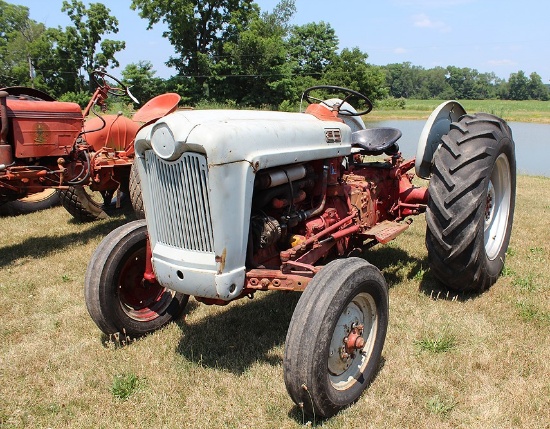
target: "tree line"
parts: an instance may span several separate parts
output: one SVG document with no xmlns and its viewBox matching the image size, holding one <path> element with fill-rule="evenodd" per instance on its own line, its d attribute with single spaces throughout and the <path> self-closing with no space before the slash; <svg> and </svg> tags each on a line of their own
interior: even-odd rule
<svg viewBox="0 0 550 429">
<path fill-rule="evenodd" d="M 550 100 L 550 91 L 537 73 L 525 74 L 522 70 L 511 74 L 508 80 L 498 78 L 494 73 L 481 73 L 474 69 L 451 66 L 426 69 L 408 62 L 377 66 L 368 63 L 368 54 L 356 47 L 340 49 L 338 36 L 330 24 L 323 21 L 291 26 L 290 21 L 296 11 L 295 0 L 281 0 L 272 11 L 263 11 L 251 0 L 170 0 L 132 0 L 131 8 L 148 21 L 148 29 L 162 21 L 169 27 L 164 35 L 174 47 L 175 55 L 167 59 L 167 64 L 177 72 L 167 80 L 158 77 L 150 61 L 139 61 L 127 65 L 121 72 L 123 82 L 132 86 L 132 91 L 142 102 L 163 92 L 178 92 L 186 104 L 215 103 L 256 107 L 267 106 L 284 110 L 292 108 L 304 89 L 312 85 L 329 84 L 347 87 L 363 93 L 377 103 L 381 103 L 410 98 L 423 99 L 477 99 Z M 86 103 L 93 85 L 90 73 L 98 67 L 119 67 L 116 55 L 125 48 L 125 42 L 107 38 L 118 32 L 119 21 L 103 3 L 91 3 L 87 6 L 79 0 L 63 1 L 62 8 L 73 24 L 63 28 L 50 28 L 29 18 L 29 8 L 0 1 L 0 87 L 15 86 L 29 86 L 46 91 L 56 98 Z"/>
</svg>

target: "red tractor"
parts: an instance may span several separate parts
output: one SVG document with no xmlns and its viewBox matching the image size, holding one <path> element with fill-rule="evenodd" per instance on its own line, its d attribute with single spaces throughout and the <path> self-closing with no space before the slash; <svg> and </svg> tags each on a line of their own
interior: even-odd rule
<svg viewBox="0 0 550 429">
<path fill-rule="evenodd" d="M 428 258 L 433 275 L 450 288 L 466 291 L 483 291 L 494 283 L 502 270 L 511 232 L 515 200 L 515 156 L 511 130 L 503 120 L 485 113 L 467 114 L 457 101 L 444 102 L 432 113 L 421 136 L 416 159 L 403 160 L 397 142 L 402 132 L 391 128 L 366 128 L 361 117 L 373 108 L 369 98 L 348 89 L 324 86 L 307 89 L 302 97 L 310 103 L 305 113 L 225 110 L 175 112 L 140 130 L 134 146 L 146 217 L 126 224 L 108 234 L 93 254 L 85 278 L 85 299 L 90 316 L 104 333 L 136 337 L 156 330 L 180 315 L 191 296 L 202 303 L 220 305 L 267 290 L 302 292 L 288 329 L 283 365 L 286 386 L 291 398 L 309 414 L 329 417 L 356 400 L 378 371 L 388 324 L 388 290 L 382 273 L 366 260 L 370 246 L 387 243 L 409 228 L 411 217 L 426 212 Z M 413 167 L 419 176 L 430 179 L 428 188 L 413 185 Z M 337 97 L 325 100 L 327 91 L 333 91 Z"/>
<path fill-rule="evenodd" d="M 120 81 L 99 69 L 92 74 L 97 87 L 84 111 L 76 103 L 56 101 L 47 94 L 31 88 L 15 87 L 0 89 L 0 204 L 18 200 L 18 204 L 23 207 L 27 200 L 31 208 L 34 202 L 32 195 L 43 195 L 45 190 L 58 190 L 63 206 L 78 220 L 84 221 L 107 217 L 106 209 L 120 203 L 120 198 L 114 198 L 115 193 L 127 192 L 131 166 L 134 158 L 134 137 L 140 128 L 175 110 L 180 100 L 179 94 L 169 93 L 153 98 L 129 119 L 121 114 L 102 115 L 105 111 L 107 98 L 111 95 L 121 96 L 126 95 L 137 101 Z"/>
</svg>

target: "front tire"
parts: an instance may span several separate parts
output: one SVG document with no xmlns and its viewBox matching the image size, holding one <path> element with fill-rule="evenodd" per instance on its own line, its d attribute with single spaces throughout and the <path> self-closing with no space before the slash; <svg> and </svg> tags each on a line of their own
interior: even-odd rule
<svg viewBox="0 0 550 429">
<path fill-rule="evenodd" d="M 372 380 L 378 370 L 387 329 L 389 309 L 387 288 L 384 278 L 377 268 L 360 258 L 352 257 L 331 262 L 318 273 L 303 292 L 293 314 L 286 339 L 284 362 L 284 378 L 289 395 L 308 415 L 329 417 L 357 400 Z"/>
<path fill-rule="evenodd" d="M 106 334 L 123 333 L 131 337 L 139 337 L 154 331 L 180 316 L 188 301 L 188 295 L 175 292 L 165 288 L 157 283 L 147 282 L 144 278 L 147 241 L 146 221 L 138 220 L 120 226 L 107 235 L 96 249 L 87 268 L 85 279 L 85 300 L 89 314 L 100 329 Z"/>
<path fill-rule="evenodd" d="M 460 121 L 451 124 L 450 132 L 442 138 L 442 143 L 434 159 L 434 169 L 429 186 L 429 200 L 426 215 L 427 224 L 426 243 L 430 267 L 435 277 L 450 288 L 461 291 L 481 292 L 495 283 L 503 267 L 511 233 L 515 205 L 516 175 L 515 148 L 511 131 L 505 121 L 492 115 L 480 113 L 474 115 L 465 115 Z"/>
</svg>

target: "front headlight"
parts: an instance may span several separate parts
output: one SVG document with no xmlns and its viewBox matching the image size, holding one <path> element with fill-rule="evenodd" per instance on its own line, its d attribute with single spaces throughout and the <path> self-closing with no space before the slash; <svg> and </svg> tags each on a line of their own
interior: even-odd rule
<svg viewBox="0 0 550 429">
<path fill-rule="evenodd" d="M 151 139 L 152 148 L 157 155 L 161 158 L 169 161 L 173 161 L 179 158 L 183 152 L 183 145 L 178 145 L 171 130 L 166 124 L 162 123 L 154 127 Z"/>
</svg>

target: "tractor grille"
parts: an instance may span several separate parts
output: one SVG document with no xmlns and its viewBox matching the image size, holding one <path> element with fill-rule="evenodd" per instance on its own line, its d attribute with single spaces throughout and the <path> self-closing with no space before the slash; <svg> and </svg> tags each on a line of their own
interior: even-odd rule
<svg viewBox="0 0 550 429">
<path fill-rule="evenodd" d="M 167 162 L 158 157 L 153 151 L 149 149 L 145 154 L 147 174 L 151 198 L 148 214 L 152 214 L 153 219 L 148 220 L 155 224 L 152 233 L 156 233 L 156 241 L 173 247 L 202 252 L 213 252 L 213 235 L 208 190 L 208 179 L 206 159 L 203 155 L 191 153 L 185 153 L 177 161 Z"/>
</svg>

